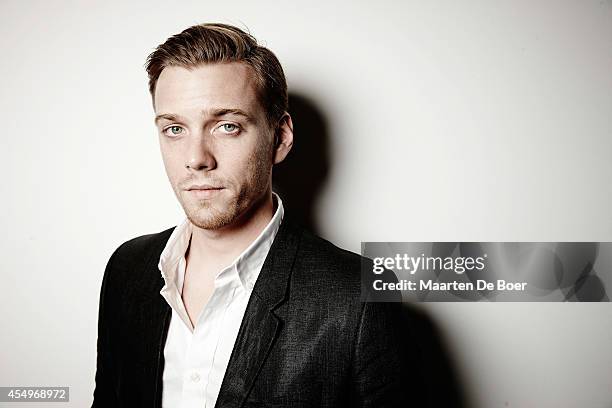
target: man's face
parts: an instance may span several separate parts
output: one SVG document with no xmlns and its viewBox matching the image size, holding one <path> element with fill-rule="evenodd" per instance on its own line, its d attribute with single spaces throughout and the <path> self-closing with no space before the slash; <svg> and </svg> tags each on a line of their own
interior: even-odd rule
<svg viewBox="0 0 612 408">
<path fill-rule="evenodd" d="M 154 98 L 155 104 L 156 122 L 159 132 L 161 151 L 166 171 L 174 191 L 188 218 L 195 225 L 204 229 L 215 230 L 236 224 L 242 216 L 262 202 L 271 189 L 271 172 L 273 161 L 273 131 L 269 128 L 264 110 L 257 97 L 255 78 L 250 67 L 242 63 L 234 62 L 219 64 L 205 64 L 189 69 L 175 66 L 165 67 L 157 81 Z"/>
</svg>

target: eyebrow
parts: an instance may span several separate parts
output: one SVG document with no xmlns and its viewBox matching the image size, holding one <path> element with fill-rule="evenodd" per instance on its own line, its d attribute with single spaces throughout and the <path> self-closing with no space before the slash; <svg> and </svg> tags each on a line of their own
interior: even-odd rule
<svg viewBox="0 0 612 408">
<path fill-rule="evenodd" d="M 170 114 L 160 114 L 156 116 L 154 121 L 156 125 L 162 120 L 173 121 L 181 121 L 182 117 L 178 115 Z"/>
<path fill-rule="evenodd" d="M 209 116 L 213 118 L 217 118 L 230 115 L 235 115 L 243 117 L 247 122 L 253 122 L 254 120 L 251 115 L 244 111 L 240 109 L 236 108 L 212 108 L 214 109 L 209 109 L 202 112 L 204 116 Z M 156 115 L 155 120 L 156 126 L 161 120 L 174 121 L 181 121 L 185 119 L 181 116 L 176 114 L 165 113 Z"/>
</svg>

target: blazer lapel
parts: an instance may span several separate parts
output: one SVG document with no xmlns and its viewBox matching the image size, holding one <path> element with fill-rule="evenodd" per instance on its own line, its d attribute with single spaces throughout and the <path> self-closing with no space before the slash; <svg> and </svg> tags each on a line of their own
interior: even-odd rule
<svg viewBox="0 0 612 408">
<path fill-rule="evenodd" d="M 143 335 L 139 339 L 142 348 L 148 350 L 147 355 L 154 356 L 155 365 L 154 376 L 155 386 L 153 393 L 154 408 L 161 407 L 164 363 L 163 352 L 164 346 L 168 332 L 172 309 L 160 293 L 165 283 L 158 268 L 159 258 L 174 228 L 174 227 L 161 233 L 149 254 L 147 262 L 143 270 L 144 275 L 131 285 L 145 295 L 140 304 L 142 320 L 147 325 L 142 331 Z"/>
<path fill-rule="evenodd" d="M 285 301 L 288 295 L 288 286 L 289 278 L 299 244 L 300 234 L 300 229 L 292 224 L 285 217 L 279 229 L 261 270 L 248 303 L 221 387 L 215 407 L 223 408 L 238 407 L 243 405 L 253 385 L 258 374 L 270 351 L 282 327 L 282 319 L 275 314 L 275 309 Z"/>
</svg>

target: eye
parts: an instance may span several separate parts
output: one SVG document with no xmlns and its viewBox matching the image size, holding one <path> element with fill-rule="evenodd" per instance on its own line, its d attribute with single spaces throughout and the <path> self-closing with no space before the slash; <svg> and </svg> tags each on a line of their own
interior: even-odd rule
<svg viewBox="0 0 612 408">
<path fill-rule="evenodd" d="M 172 125 L 162 131 L 167 136 L 172 137 L 177 136 L 183 133 L 184 129 L 180 126 L 176 125 Z"/>
<path fill-rule="evenodd" d="M 225 123 L 216 128 L 218 129 L 223 133 L 230 135 L 234 135 L 238 133 L 240 129 L 241 128 L 237 125 L 232 123 Z"/>
</svg>

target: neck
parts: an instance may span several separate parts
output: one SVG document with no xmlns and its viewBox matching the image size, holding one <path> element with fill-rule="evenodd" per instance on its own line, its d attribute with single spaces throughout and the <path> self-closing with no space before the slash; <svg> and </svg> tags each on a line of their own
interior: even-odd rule
<svg viewBox="0 0 612 408">
<path fill-rule="evenodd" d="M 251 244 L 263 230 L 273 217 L 275 211 L 271 189 L 269 190 L 262 199 L 232 224 L 216 230 L 206 230 L 193 225 L 193 229 L 189 251 L 189 257 L 194 256 L 201 259 L 204 255 L 207 259 L 215 259 L 214 263 L 218 265 L 227 265 L 231 262 Z"/>
</svg>

